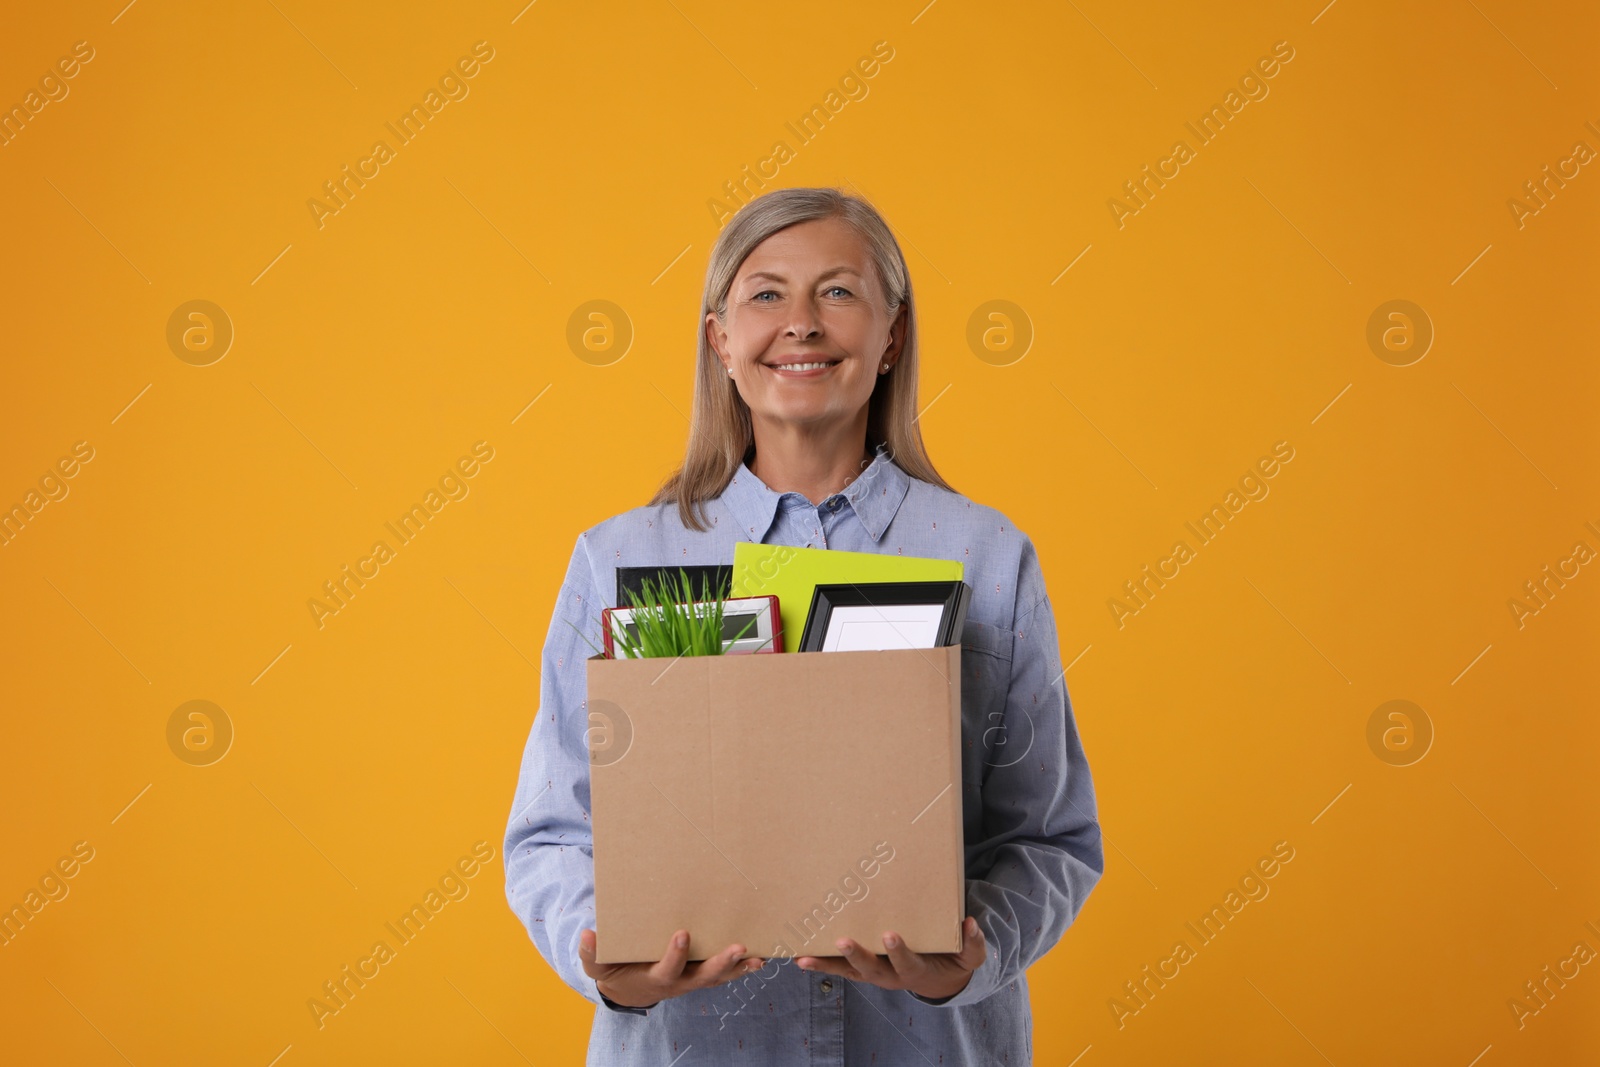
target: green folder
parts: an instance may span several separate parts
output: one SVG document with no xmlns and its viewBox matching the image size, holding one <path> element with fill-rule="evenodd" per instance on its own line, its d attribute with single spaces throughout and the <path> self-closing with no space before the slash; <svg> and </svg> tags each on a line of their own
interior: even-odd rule
<svg viewBox="0 0 1600 1067">
<path fill-rule="evenodd" d="M 735 545 L 731 597 L 778 595 L 784 652 L 797 652 L 816 585 L 897 581 L 955 581 L 963 579 L 963 565 L 960 561 L 805 548 L 740 541 Z"/>
</svg>

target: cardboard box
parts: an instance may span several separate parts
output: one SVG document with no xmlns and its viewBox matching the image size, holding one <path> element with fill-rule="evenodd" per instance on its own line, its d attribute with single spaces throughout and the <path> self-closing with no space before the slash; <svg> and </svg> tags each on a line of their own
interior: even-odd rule
<svg viewBox="0 0 1600 1067">
<path fill-rule="evenodd" d="M 704 959 L 737 942 L 758 957 L 839 956 L 834 940 L 846 936 L 882 953 L 881 933 L 895 929 L 914 952 L 959 952 L 965 903 L 962 815 L 960 645 L 940 648 L 614 660 L 596 656 L 586 661 L 598 963 L 658 961 L 675 929 L 690 931 L 689 959 Z"/>
</svg>

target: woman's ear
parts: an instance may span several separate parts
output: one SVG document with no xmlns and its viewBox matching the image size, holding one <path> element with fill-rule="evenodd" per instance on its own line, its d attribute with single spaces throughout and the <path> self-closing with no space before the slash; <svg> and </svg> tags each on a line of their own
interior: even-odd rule
<svg viewBox="0 0 1600 1067">
<path fill-rule="evenodd" d="M 890 326 L 888 338 L 879 363 L 887 363 L 891 369 L 897 361 L 899 354 L 904 342 L 908 309 L 908 305 L 902 304 Z"/>
<path fill-rule="evenodd" d="M 715 312 L 707 312 L 704 327 L 708 342 L 713 352 L 726 369 L 728 362 L 724 349 L 726 342 L 726 330 L 716 316 Z"/>
</svg>

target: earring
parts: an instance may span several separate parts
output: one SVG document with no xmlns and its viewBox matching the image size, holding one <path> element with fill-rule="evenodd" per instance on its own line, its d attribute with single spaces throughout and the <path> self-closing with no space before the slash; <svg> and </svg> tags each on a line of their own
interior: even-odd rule
<svg viewBox="0 0 1600 1067">
<path fill-rule="evenodd" d="M 889 364 L 885 363 L 882 366 L 882 371 L 887 372 L 889 368 Z"/>
</svg>

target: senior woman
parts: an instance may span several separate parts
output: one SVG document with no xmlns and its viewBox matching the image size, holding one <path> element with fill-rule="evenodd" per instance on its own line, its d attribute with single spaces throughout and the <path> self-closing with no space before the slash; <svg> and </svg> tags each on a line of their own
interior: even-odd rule
<svg viewBox="0 0 1600 1067">
<path fill-rule="evenodd" d="M 711 253 L 705 284 L 687 456 L 648 504 L 601 522 L 578 535 L 543 649 L 541 705 L 526 746 L 505 839 L 506 895 L 539 951 L 565 982 L 595 1004 L 588 1064 L 1030 1063 L 1033 1026 L 1025 971 L 1061 938 L 1104 871 L 1092 781 L 1065 686 L 1052 612 L 1034 545 L 1003 513 L 957 494 L 935 471 L 916 427 L 917 338 L 908 267 L 886 223 L 867 202 L 832 189 L 793 188 L 768 193 L 747 204 L 722 231 Z M 967 915 L 960 954 L 914 954 L 888 928 L 879 945 L 837 941 L 840 954 L 765 961 L 737 943 L 696 964 L 687 962 L 688 931 L 677 931 L 654 963 L 601 965 L 594 963 L 592 838 L 590 831 L 583 628 L 614 602 L 615 567 L 730 563 L 737 541 L 960 560 L 973 593 L 962 638 L 963 825 Z M 759 967 L 764 980 L 752 1004 L 718 987 Z"/>
</svg>

